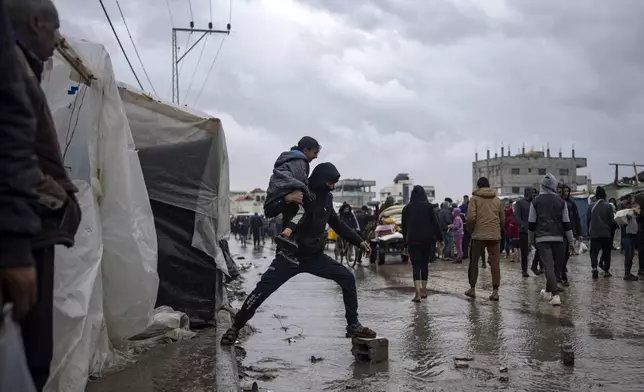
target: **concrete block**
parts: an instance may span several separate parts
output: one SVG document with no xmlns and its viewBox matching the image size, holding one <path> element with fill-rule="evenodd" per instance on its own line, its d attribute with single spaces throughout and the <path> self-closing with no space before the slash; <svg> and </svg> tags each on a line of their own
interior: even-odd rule
<svg viewBox="0 0 644 392">
<path fill-rule="evenodd" d="M 388 361 L 388 348 L 389 344 L 388 339 L 381 337 L 375 338 L 352 338 L 352 353 L 357 360 L 367 362 L 374 364 Z"/>
</svg>

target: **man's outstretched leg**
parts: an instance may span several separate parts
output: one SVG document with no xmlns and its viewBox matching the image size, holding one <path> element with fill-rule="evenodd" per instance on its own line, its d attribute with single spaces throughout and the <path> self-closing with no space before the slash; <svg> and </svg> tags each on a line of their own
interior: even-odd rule
<svg viewBox="0 0 644 392">
<path fill-rule="evenodd" d="M 345 317 L 347 322 L 346 333 L 346 337 L 376 338 L 376 332 L 360 324 L 358 317 L 358 305 L 357 292 L 355 278 L 349 270 L 323 253 L 313 258 L 305 260 L 300 260 L 301 272 L 306 272 L 319 277 L 335 281 L 341 287 L 345 309 Z"/>
<path fill-rule="evenodd" d="M 286 260 L 283 256 L 278 254 L 261 278 L 252 293 L 246 299 L 234 318 L 232 327 L 227 330 L 222 337 L 221 341 L 221 345 L 228 346 L 235 344 L 240 330 L 252 318 L 259 307 L 269 296 L 290 279 L 302 271 L 296 266 Z"/>
</svg>

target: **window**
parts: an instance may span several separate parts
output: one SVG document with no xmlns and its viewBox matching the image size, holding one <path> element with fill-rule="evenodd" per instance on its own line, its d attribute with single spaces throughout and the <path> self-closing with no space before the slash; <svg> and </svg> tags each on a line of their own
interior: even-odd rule
<svg viewBox="0 0 644 392">
<path fill-rule="evenodd" d="M 547 174 L 547 170 L 545 169 L 538 169 L 538 174 L 541 175 L 545 175 Z"/>
<path fill-rule="evenodd" d="M 520 187 L 512 187 L 512 193 L 515 194 L 519 194 L 520 192 Z"/>
<path fill-rule="evenodd" d="M 514 175 L 519 175 L 520 173 L 520 168 L 512 168 L 511 170 L 511 174 Z"/>
<path fill-rule="evenodd" d="M 559 174 L 565 176 L 569 175 L 569 169 L 565 168 L 567 169 L 559 169 Z"/>
<path fill-rule="evenodd" d="M 256 195 L 255 200 L 256 198 L 256 202 L 260 202 L 260 196 L 258 195 Z"/>
<path fill-rule="evenodd" d="M 528 173 L 532 173 L 532 168 L 528 168 Z"/>
</svg>

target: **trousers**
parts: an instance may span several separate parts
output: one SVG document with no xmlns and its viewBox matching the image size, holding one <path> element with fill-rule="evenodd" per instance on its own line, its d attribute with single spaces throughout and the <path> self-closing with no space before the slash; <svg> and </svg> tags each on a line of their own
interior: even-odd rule
<svg viewBox="0 0 644 392">
<path fill-rule="evenodd" d="M 597 269 L 598 265 L 598 259 L 600 251 L 602 252 L 601 259 L 603 262 L 604 268 L 603 266 L 604 271 L 609 271 L 611 266 L 611 254 L 613 242 L 613 238 L 591 238 L 589 251 L 590 255 L 592 269 Z"/>
<path fill-rule="evenodd" d="M 472 239 L 470 246 L 470 260 L 468 270 L 468 279 L 470 285 L 473 289 L 476 285 L 478 278 L 479 267 L 478 262 L 481 257 L 484 257 L 485 251 L 486 249 L 488 253 L 488 263 L 489 261 L 492 276 L 493 288 L 498 289 L 500 282 L 500 257 L 501 249 L 499 240 L 478 240 Z"/>
<path fill-rule="evenodd" d="M 560 276 L 563 269 L 563 263 L 565 256 L 565 251 L 564 247 L 566 246 L 564 242 L 541 242 L 536 245 L 541 257 L 541 260 L 545 269 L 546 281 L 546 291 L 554 294 L 558 293 L 559 289 L 558 283 L 557 281 Z"/>
<path fill-rule="evenodd" d="M 428 242 L 428 244 L 409 244 L 408 249 L 413 271 L 413 281 L 428 281 L 428 269 L 429 263 L 431 256 L 431 246 Z"/>
<path fill-rule="evenodd" d="M 315 276 L 335 281 L 341 287 L 345 311 L 345 317 L 348 325 L 358 324 L 358 304 L 356 284 L 354 275 L 345 267 L 322 252 L 312 257 L 299 259 L 299 264 L 291 263 L 278 253 L 252 292 L 246 299 L 234 318 L 233 325 L 236 329 L 241 329 L 254 315 L 263 302 L 286 282 L 300 273 L 308 273 Z"/>
</svg>

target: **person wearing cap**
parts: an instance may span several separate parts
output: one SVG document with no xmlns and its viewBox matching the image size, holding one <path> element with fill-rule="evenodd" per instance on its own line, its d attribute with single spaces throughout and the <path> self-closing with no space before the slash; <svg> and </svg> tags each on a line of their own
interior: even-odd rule
<svg viewBox="0 0 644 392">
<path fill-rule="evenodd" d="M 283 199 L 286 195 L 295 191 L 300 191 L 308 195 L 308 179 L 310 168 L 310 162 L 317 158 L 321 148 L 316 139 L 306 136 L 288 151 L 282 153 L 275 162 L 272 176 L 269 181 L 266 200 L 264 205 L 266 218 L 272 218 L 266 211 L 266 206 L 271 205 L 277 200 Z M 286 226 L 281 233 L 276 236 L 274 240 L 277 246 L 278 253 L 282 253 L 285 258 L 292 263 L 299 264 L 294 256 L 298 251 L 298 246 L 295 238 L 297 229 L 304 220 L 305 214 L 303 206 L 299 205 L 297 213 Z"/>
</svg>

